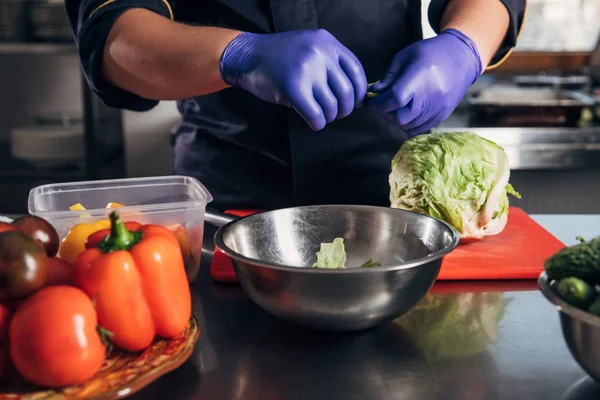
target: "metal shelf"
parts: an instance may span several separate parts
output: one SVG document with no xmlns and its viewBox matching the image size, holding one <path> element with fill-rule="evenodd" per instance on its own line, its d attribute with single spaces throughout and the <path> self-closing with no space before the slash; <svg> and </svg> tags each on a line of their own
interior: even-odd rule
<svg viewBox="0 0 600 400">
<path fill-rule="evenodd" d="M 24 42 L 0 42 L 0 56 L 3 55 L 66 55 L 77 54 L 77 49 L 74 43 L 46 43 Z"/>
</svg>

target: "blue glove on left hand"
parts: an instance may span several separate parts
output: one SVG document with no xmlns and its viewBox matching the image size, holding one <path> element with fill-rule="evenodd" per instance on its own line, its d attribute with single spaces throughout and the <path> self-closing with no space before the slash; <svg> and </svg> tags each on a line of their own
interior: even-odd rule
<svg viewBox="0 0 600 400">
<path fill-rule="evenodd" d="M 448 118 L 463 98 L 469 87 L 482 73 L 482 62 L 478 51 L 472 40 L 456 29 L 449 29 L 432 38 L 415 43 L 397 53 L 383 79 L 370 87 L 369 92 L 380 94 L 366 100 L 365 105 L 370 107 L 385 118 L 395 123 L 411 136 L 421 134 L 438 125 Z"/>
<path fill-rule="evenodd" d="M 291 107 L 301 115 L 312 129 L 319 130 L 336 119 L 347 117 L 365 97 L 367 89 L 367 81 L 363 67 L 354 54 L 327 31 L 321 29 L 285 32 L 269 34 L 242 33 L 227 46 L 221 59 L 221 70 L 224 81 L 230 85 L 239 87 L 266 101 Z"/>
</svg>

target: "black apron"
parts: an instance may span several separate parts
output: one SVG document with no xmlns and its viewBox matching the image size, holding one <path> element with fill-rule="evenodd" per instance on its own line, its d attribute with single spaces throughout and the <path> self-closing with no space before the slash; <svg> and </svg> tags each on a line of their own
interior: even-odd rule
<svg viewBox="0 0 600 400">
<path fill-rule="evenodd" d="M 174 173 L 197 177 L 215 197 L 213 205 L 218 208 L 278 208 L 287 206 L 323 203 L 389 205 L 389 190 L 388 177 L 393 156 L 407 137 L 402 130 L 365 108 L 356 109 L 349 117 L 334 121 L 321 131 L 313 132 L 296 112 L 288 108 L 267 103 L 238 88 L 229 88 L 220 92 L 183 101 L 178 104 L 184 120 L 177 132 Z M 404 47 L 422 38 L 420 2 L 408 0 L 269 0 L 191 2 L 179 0 L 176 5 L 176 18 L 185 22 L 224 27 L 260 33 L 325 28 L 356 55 L 363 65 L 369 82 L 381 79 L 394 55 Z M 262 7 L 270 7 L 263 13 L 256 13 Z"/>
</svg>

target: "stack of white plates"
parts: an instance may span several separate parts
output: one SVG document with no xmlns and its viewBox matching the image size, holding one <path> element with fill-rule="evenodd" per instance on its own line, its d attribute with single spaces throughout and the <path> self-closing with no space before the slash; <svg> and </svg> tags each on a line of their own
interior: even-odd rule
<svg viewBox="0 0 600 400">
<path fill-rule="evenodd" d="M 58 126 L 32 126 L 16 128 L 11 131 L 11 153 L 13 157 L 27 162 L 37 168 L 55 168 L 75 165 L 85 157 L 84 129 L 82 125 L 77 125 L 68 127 Z"/>
</svg>

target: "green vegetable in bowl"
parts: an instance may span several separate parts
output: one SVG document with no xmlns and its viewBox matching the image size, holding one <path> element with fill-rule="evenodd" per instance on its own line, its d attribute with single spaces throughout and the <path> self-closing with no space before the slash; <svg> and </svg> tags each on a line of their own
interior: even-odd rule
<svg viewBox="0 0 600 400">
<path fill-rule="evenodd" d="M 471 132 L 452 132 L 450 133 L 435 133 L 417 136 L 406 141 L 393 158 L 389 178 L 391 207 L 416 211 L 447 222 L 458 230 L 462 239 L 480 239 L 486 236 L 500 233 L 506 225 L 509 205 L 508 193 L 520 199 L 520 196 L 509 183 L 510 170 L 507 156 L 503 148 L 495 143 Z"/>
<path fill-rule="evenodd" d="M 313 264 L 313 268 L 338 269 L 342 269 L 346 268 L 346 264 L 347 256 L 345 251 L 344 238 L 336 238 L 330 243 L 321 243 L 320 247 L 320 251 L 316 253 L 317 261 Z M 375 267 L 380 266 L 380 264 L 369 259 L 359 267 Z"/>
<path fill-rule="evenodd" d="M 376 267 L 380 266 L 380 264 L 370 259 L 368 260 L 360 266 L 361 268 L 368 267 Z"/>
<path fill-rule="evenodd" d="M 575 277 L 585 281 L 592 285 L 600 284 L 600 236 L 589 241 L 585 241 L 583 238 L 579 237 L 580 244 L 567 247 L 562 249 L 547 259 L 544 266 L 546 274 L 550 280 L 560 280 L 570 277 Z"/>
<path fill-rule="evenodd" d="M 320 251 L 316 253 L 317 261 L 313 264 L 313 268 L 321 268 L 336 269 L 345 268 L 346 256 L 345 248 L 343 238 L 335 238 L 332 243 L 321 243 L 320 247 Z"/>
<path fill-rule="evenodd" d="M 565 278 L 560 281 L 557 287 L 557 291 L 562 298 L 570 304 L 576 307 L 586 310 L 591 306 L 595 299 L 596 294 L 593 288 L 584 281 L 575 277 L 568 277 L 570 278 Z"/>
</svg>

